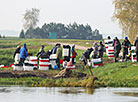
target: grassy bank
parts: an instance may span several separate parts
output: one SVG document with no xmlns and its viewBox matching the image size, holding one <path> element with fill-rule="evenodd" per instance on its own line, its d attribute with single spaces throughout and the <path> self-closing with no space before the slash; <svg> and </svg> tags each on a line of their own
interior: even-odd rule
<svg viewBox="0 0 138 102">
<path fill-rule="evenodd" d="M 138 87 L 138 68 L 136 63 L 133 64 L 130 62 L 127 63 L 127 68 L 125 62 L 123 63 L 116 63 L 106 64 L 102 67 L 92 69 L 95 76 L 97 76 L 99 80 L 97 81 L 95 81 L 94 87 L 105 87 L 103 86 L 110 87 Z M 46 78 L 37 78 L 33 77 L 25 78 L 0 78 L 0 85 L 16 85 L 33 86 L 39 86 L 56 87 L 91 87 L 92 83 L 92 78 L 88 69 L 83 70 L 81 66 L 80 67 L 73 71 L 72 73 L 82 72 L 87 74 L 87 77 L 82 78 L 78 78 L 74 73 L 73 76 L 70 78 L 62 78 L 58 79 Z M 55 75 L 60 71 L 51 70 L 46 72 L 47 73 L 53 73 L 53 75 Z"/>
</svg>

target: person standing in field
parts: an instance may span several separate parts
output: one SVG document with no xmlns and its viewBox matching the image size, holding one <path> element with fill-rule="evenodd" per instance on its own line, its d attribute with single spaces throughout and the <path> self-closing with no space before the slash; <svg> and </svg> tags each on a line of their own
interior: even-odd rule
<svg viewBox="0 0 138 102">
<path fill-rule="evenodd" d="M 18 63 L 19 65 L 20 57 L 20 51 L 21 47 L 19 46 L 18 45 L 16 50 L 15 50 L 13 58 L 14 58 L 16 65 Z"/>
<path fill-rule="evenodd" d="M 137 61 L 138 63 L 138 37 L 136 37 L 136 39 L 134 43 L 134 45 L 136 48 L 135 47 Z"/>
<path fill-rule="evenodd" d="M 81 58 L 81 59 L 83 62 L 84 68 L 86 68 L 86 66 L 89 59 L 90 61 L 90 55 L 93 50 L 93 48 L 88 48 L 83 54 Z"/>
<path fill-rule="evenodd" d="M 99 58 L 101 58 L 102 59 L 104 51 L 104 46 L 101 40 L 100 43 L 98 50 L 99 52 Z"/>
<path fill-rule="evenodd" d="M 72 47 L 72 53 L 71 51 L 72 57 L 71 55 L 72 60 L 72 64 L 75 64 L 75 59 L 77 55 L 77 52 L 75 50 L 75 44 L 73 44 Z"/>
<path fill-rule="evenodd" d="M 57 46 L 59 44 L 56 44 L 52 49 L 52 51 L 51 49 L 52 54 L 56 54 Z"/>
<path fill-rule="evenodd" d="M 129 40 L 128 41 L 128 37 L 125 37 L 125 38 L 122 44 L 123 50 L 123 55 L 122 60 L 123 62 L 125 58 L 126 60 L 126 55 L 128 55 L 128 50 L 131 46 L 131 44 Z"/>
<path fill-rule="evenodd" d="M 57 44 L 56 55 L 57 59 L 56 62 L 59 69 L 60 69 L 60 60 L 62 57 L 62 51 L 61 44 Z"/>
<path fill-rule="evenodd" d="M 96 41 L 93 46 L 94 49 L 92 57 L 94 59 L 98 57 L 98 47 L 99 47 Z"/>
<path fill-rule="evenodd" d="M 24 46 L 20 49 L 20 63 L 23 64 L 25 60 L 26 57 L 28 56 L 26 44 L 24 42 Z"/>
<path fill-rule="evenodd" d="M 41 58 L 41 56 L 45 53 L 44 49 L 44 45 L 42 45 L 40 50 L 39 51 L 36 56 L 39 58 Z"/>
<path fill-rule="evenodd" d="M 119 58 L 119 54 L 121 49 L 121 45 L 119 40 L 116 36 L 113 43 L 114 49 L 115 62 L 118 62 Z"/>
</svg>

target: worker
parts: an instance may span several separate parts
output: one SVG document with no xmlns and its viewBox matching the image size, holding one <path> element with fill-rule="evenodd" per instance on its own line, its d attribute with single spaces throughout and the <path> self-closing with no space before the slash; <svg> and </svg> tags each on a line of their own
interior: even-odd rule
<svg viewBox="0 0 138 102">
<path fill-rule="evenodd" d="M 61 44 L 57 44 L 56 49 L 56 58 L 57 56 L 56 62 L 59 69 L 60 69 L 60 60 L 62 57 L 62 51 Z"/>
<path fill-rule="evenodd" d="M 100 44 L 98 48 L 99 54 L 99 58 L 101 58 L 102 59 L 104 51 L 104 46 L 101 40 L 100 43 Z"/>
<path fill-rule="evenodd" d="M 72 57 L 71 55 L 72 60 L 72 64 L 75 64 L 75 59 L 77 55 L 77 54 L 75 50 L 75 44 L 73 44 L 72 47 L 72 53 L 71 51 Z"/>
<path fill-rule="evenodd" d="M 82 55 L 82 59 L 84 67 L 85 69 L 88 61 L 89 59 L 90 61 L 90 55 L 93 50 L 93 48 L 88 48 Z"/>
<path fill-rule="evenodd" d="M 24 42 L 24 46 L 20 49 L 20 63 L 23 64 L 25 60 L 26 57 L 28 56 L 26 44 Z"/>
<path fill-rule="evenodd" d="M 113 42 L 114 50 L 115 62 L 118 62 L 119 58 L 119 54 L 121 49 L 121 45 L 119 40 L 116 36 Z"/>
<path fill-rule="evenodd" d="M 45 53 L 44 48 L 46 46 L 42 45 L 39 51 L 36 56 L 39 58 L 41 58 L 44 53 Z"/>
<path fill-rule="evenodd" d="M 52 49 L 52 51 L 51 49 L 52 54 L 56 54 L 56 52 L 58 44 L 56 44 Z"/>
<path fill-rule="evenodd" d="M 93 51 L 92 59 L 93 57 L 94 59 L 98 57 L 98 47 L 99 47 L 96 41 L 93 46 L 94 50 Z"/>
<path fill-rule="evenodd" d="M 15 50 L 13 58 L 14 58 L 16 64 L 19 64 L 20 58 L 20 52 L 21 46 L 17 46 L 17 49 Z"/>
<path fill-rule="evenodd" d="M 123 53 L 122 62 L 123 62 L 125 58 L 126 60 L 126 55 L 128 55 L 128 49 L 130 49 L 131 45 L 130 40 L 129 42 L 128 37 L 125 37 L 125 38 L 122 44 L 123 49 Z"/>
</svg>

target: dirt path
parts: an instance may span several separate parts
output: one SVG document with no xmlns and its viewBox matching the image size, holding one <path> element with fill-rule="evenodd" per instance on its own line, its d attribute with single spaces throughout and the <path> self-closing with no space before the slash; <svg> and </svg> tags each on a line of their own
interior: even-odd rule
<svg viewBox="0 0 138 102">
<path fill-rule="evenodd" d="M 52 45 L 57 45 L 55 44 L 60 43 L 62 45 L 68 45 L 72 46 L 72 44 L 67 43 L 55 42 L 57 43 L 53 42 L 47 42 L 47 44 Z M 81 50 L 86 50 L 90 47 L 79 46 L 81 45 L 75 45 L 75 48 Z"/>
</svg>

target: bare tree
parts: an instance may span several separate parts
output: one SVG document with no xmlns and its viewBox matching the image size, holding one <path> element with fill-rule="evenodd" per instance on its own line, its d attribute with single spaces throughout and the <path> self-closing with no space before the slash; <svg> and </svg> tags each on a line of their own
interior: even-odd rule
<svg viewBox="0 0 138 102">
<path fill-rule="evenodd" d="M 25 30 L 29 29 L 30 28 L 35 28 L 36 27 L 38 22 L 39 22 L 39 18 L 38 20 L 39 16 L 39 14 L 40 10 L 35 8 L 31 8 L 33 9 L 26 10 L 24 16 L 24 22 L 23 26 Z"/>
</svg>

